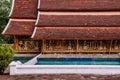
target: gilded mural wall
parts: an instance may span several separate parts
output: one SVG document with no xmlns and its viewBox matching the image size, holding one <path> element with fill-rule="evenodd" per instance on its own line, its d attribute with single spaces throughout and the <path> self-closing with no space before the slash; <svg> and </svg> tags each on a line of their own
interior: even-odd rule
<svg viewBox="0 0 120 80">
<path fill-rule="evenodd" d="M 15 41 L 15 48 L 17 52 L 120 52 L 120 40 L 116 40 L 112 41 L 108 40 L 102 40 L 104 41 L 100 40 L 101 41 L 97 40 L 52 40 L 36 41 L 29 39 L 16 38 Z"/>
</svg>

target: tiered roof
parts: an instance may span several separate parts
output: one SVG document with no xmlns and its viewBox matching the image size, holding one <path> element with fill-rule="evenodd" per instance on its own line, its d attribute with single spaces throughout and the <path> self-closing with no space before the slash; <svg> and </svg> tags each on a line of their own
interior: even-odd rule
<svg viewBox="0 0 120 80">
<path fill-rule="evenodd" d="M 116 10 L 120 10 L 120 1 L 118 0 L 39 0 L 40 5 L 38 5 L 38 9 L 41 10 L 47 11 L 45 10 L 52 11 L 99 11 L 97 10 L 101 11 L 106 10 L 104 11 L 111 10 L 109 11 L 114 10 L 112 11 Z"/>
<path fill-rule="evenodd" d="M 38 20 L 36 25 L 38 26 L 36 27 L 57 27 L 55 28 L 60 27 L 90 27 L 88 26 L 95 27 L 116 27 L 118 26 L 119 28 L 120 24 L 120 12 L 39 12 L 37 20 Z"/>
<path fill-rule="evenodd" d="M 43 27 L 45 28 L 40 27 L 35 29 L 35 33 L 34 36 L 31 37 L 37 40 L 42 39 L 62 39 L 66 40 L 66 39 L 68 40 L 73 39 L 88 40 L 108 40 L 112 39 L 110 40 L 115 40 L 120 39 L 120 27 L 109 27 L 111 28 L 105 27 L 100 27 L 102 28 L 98 27 L 85 27 L 87 28 L 81 27 L 58 27 L 60 28 L 52 27 Z"/>
<path fill-rule="evenodd" d="M 13 6 L 12 11 L 10 16 L 10 20 L 7 27 L 6 28 L 3 32 L 3 34 L 10 35 L 24 35 L 31 36 L 31 38 L 36 40 L 49 39 L 66 39 L 66 40 L 70 39 L 89 40 L 115 40 L 120 39 L 120 1 L 118 0 L 13 0 Z"/>
<path fill-rule="evenodd" d="M 37 10 L 38 0 L 13 0 L 12 8 L 11 10 L 9 23 L 8 24 L 3 32 L 4 35 L 16 35 L 25 36 L 23 35 L 31 36 L 33 32 L 35 25 L 35 24 L 37 17 Z"/>
</svg>

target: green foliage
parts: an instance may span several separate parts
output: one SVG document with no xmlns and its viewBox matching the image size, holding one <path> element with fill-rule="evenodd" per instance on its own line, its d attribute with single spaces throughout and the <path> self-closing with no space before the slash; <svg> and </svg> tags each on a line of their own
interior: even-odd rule
<svg viewBox="0 0 120 80">
<path fill-rule="evenodd" d="M 9 37 L 2 36 L 1 34 L 8 22 L 9 18 L 8 15 L 9 17 L 10 7 L 11 9 L 11 4 L 12 0 L 0 0 L 0 45 L 2 43 L 6 43 L 8 41 Z"/>
<path fill-rule="evenodd" d="M 0 45 L 0 73 L 3 73 L 4 69 L 8 66 L 11 61 L 13 60 L 15 52 L 11 46 L 9 45 Z"/>
</svg>

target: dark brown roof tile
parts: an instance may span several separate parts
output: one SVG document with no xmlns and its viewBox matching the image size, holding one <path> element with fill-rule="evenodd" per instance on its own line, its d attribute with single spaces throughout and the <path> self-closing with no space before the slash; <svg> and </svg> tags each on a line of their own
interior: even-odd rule
<svg viewBox="0 0 120 80">
<path fill-rule="evenodd" d="M 120 0 L 40 0 L 39 10 L 44 10 L 59 11 L 71 11 L 69 10 L 74 11 L 86 11 L 84 10 L 88 11 L 103 10 L 101 11 L 106 10 L 120 10 Z"/>
<path fill-rule="evenodd" d="M 10 20 L 7 26 L 3 32 L 3 35 L 22 35 L 20 36 L 24 35 L 27 36 L 25 35 L 30 36 L 31 36 L 33 32 L 35 25 L 34 27 L 35 21 L 26 21 L 22 20 L 24 21 Z"/>
<path fill-rule="evenodd" d="M 36 19 L 37 17 L 37 12 L 38 0 L 13 0 L 13 4 L 14 2 L 13 6 L 13 10 L 11 12 L 10 17 L 13 18 L 21 18 L 32 19 Z"/>
<path fill-rule="evenodd" d="M 90 27 L 88 26 L 97 27 L 102 27 L 100 26 L 109 27 L 118 26 L 119 28 L 120 24 L 120 12 L 40 12 L 38 18 L 38 23 L 35 25 L 39 26 L 43 26 L 41 27 L 45 26 L 48 27 L 46 26 L 50 27 L 48 26 L 55 27 L 60 27 L 58 26 L 63 27 L 61 26 L 72 27 L 72 26 L 75 27 L 73 26 L 77 27 L 81 26 L 82 27 Z"/>
<path fill-rule="evenodd" d="M 70 39 L 72 40 L 76 39 L 83 40 L 115 40 L 120 39 L 120 27 L 100 27 L 102 28 L 98 27 L 85 27 L 87 28 L 79 27 L 57 27 L 59 28 L 53 27 L 37 27 L 35 31 L 35 34 L 33 34 L 32 38 L 37 40 L 48 39 L 61 39 L 66 40 Z"/>
</svg>

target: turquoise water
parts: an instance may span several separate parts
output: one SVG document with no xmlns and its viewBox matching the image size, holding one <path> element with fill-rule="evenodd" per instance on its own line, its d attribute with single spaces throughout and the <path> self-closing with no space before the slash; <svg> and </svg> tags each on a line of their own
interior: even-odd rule
<svg viewBox="0 0 120 80">
<path fill-rule="evenodd" d="M 38 58 L 37 61 L 36 65 L 120 65 L 120 58 Z M 22 61 L 20 62 L 24 63 L 30 60 L 31 59 L 33 58 L 31 57 L 14 57 L 14 61 Z"/>
<path fill-rule="evenodd" d="M 14 57 L 13 61 L 22 61 L 20 62 L 24 63 L 30 60 L 31 59 L 33 58 L 31 57 Z"/>
<path fill-rule="evenodd" d="M 120 58 L 39 58 L 37 59 L 38 63 L 37 61 L 36 65 L 120 65 Z"/>
</svg>

